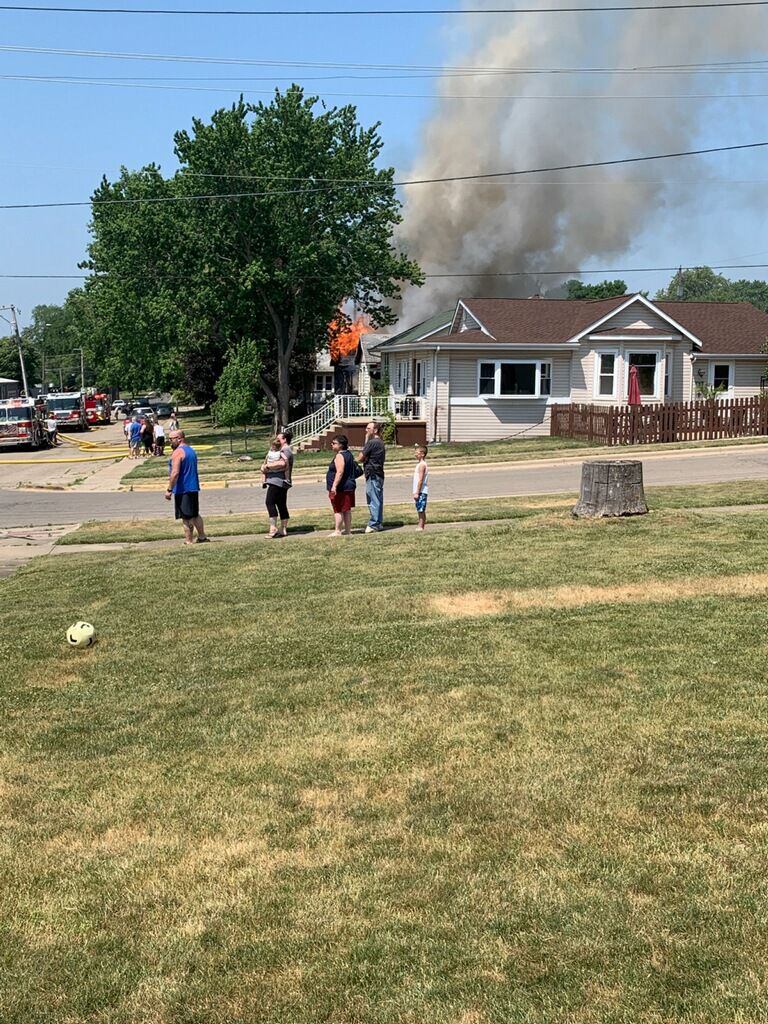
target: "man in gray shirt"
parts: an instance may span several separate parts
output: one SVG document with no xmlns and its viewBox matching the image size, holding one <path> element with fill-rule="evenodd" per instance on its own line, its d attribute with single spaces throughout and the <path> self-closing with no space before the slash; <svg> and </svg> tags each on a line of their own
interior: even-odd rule
<svg viewBox="0 0 768 1024">
<path fill-rule="evenodd" d="M 366 528 L 366 533 L 381 532 L 383 528 L 383 506 L 384 464 L 386 456 L 386 449 L 381 437 L 381 426 L 371 420 L 366 427 L 366 438 L 359 460 L 363 464 L 366 484 L 366 498 L 369 508 L 369 523 Z"/>
</svg>

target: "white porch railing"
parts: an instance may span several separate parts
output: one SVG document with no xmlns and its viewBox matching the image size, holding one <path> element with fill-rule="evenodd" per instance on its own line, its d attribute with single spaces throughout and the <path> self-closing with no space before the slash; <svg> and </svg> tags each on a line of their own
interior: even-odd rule
<svg viewBox="0 0 768 1024">
<path fill-rule="evenodd" d="M 286 428 L 292 432 L 292 444 L 300 444 L 312 438 L 321 434 L 329 428 L 336 419 L 335 400 L 331 399 L 314 412 L 300 419 L 289 424 Z"/>
<path fill-rule="evenodd" d="M 286 429 L 292 430 L 292 444 L 301 444 L 326 431 L 335 421 L 367 417 L 382 417 L 392 413 L 397 420 L 422 419 L 426 417 L 426 399 L 418 396 L 380 396 L 336 395 L 316 411 L 288 425 Z"/>
</svg>

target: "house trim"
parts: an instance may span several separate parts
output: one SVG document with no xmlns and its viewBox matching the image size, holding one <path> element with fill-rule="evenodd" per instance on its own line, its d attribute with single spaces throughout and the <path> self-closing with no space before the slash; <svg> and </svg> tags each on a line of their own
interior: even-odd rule
<svg viewBox="0 0 768 1024">
<path fill-rule="evenodd" d="M 692 361 L 716 360 L 720 362 L 725 362 L 735 360 L 753 360 L 765 362 L 768 366 L 768 353 L 748 353 L 700 352 L 691 355 Z"/>
<path fill-rule="evenodd" d="M 641 344 L 660 341 L 669 341 L 673 342 L 682 340 L 680 335 L 672 334 L 653 333 L 641 336 L 636 335 L 596 334 L 589 335 L 589 340 L 612 342 L 621 341 Z"/>
<path fill-rule="evenodd" d="M 586 336 L 594 333 L 596 329 L 627 308 L 634 302 L 642 303 L 651 311 L 669 323 L 697 346 L 702 348 L 702 342 L 666 313 L 640 294 L 634 294 L 629 297 L 626 302 L 618 306 L 589 326 L 568 340 L 573 341 L 578 341 Z"/>
<path fill-rule="evenodd" d="M 476 353 L 480 352 L 523 351 L 530 351 L 544 353 L 563 351 L 578 351 L 578 343 L 541 343 L 529 344 L 517 342 L 499 342 L 494 339 L 493 344 L 486 348 L 476 343 L 471 345 L 464 342 L 445 342 L 441 340 L 438 345 L 419 342 L 406 343 L 400 346 L 394 345 L 386 349 L 382 345 L 379 351 L 390 353 L 425 349 L 431 351 L 436 349 L 445 350 L 465 351 Z M 768 362 L 768 356 L 765 357 Z"/>
</svg>

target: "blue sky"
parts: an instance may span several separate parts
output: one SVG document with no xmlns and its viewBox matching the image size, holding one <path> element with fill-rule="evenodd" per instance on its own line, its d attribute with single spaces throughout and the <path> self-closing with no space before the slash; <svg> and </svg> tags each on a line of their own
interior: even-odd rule
<svg viewBox="0 0 768 1024">
<path fill-rule="evenodd" d="M 0 164 L 0 203 L 86 200 L 103 173 L 113 177 L 122 163 L 134 169 L 152 160 L 173 171 L 172 132 L 235 98 L 240 88 L 255 98 L 288 79 L 302 82 L 338 103 L 356 99 L 362 122 L 382 121 L 386 161 L 406 170 L 419 152 L 422 122 L 436 109 L 430 99 L 365 98 L 364 92 L 427 93 L 436 88 L 434 81 L 310 81 L 335 72 L 205 66 L 0 52 L 1 75 L 140 76 L 223 76 L 237 80 L 210 84 L 224 92 L 147 90 L 0 80 L 3 142 Z M 457 18 L 200 18 L 0 12 L 0 45 L 201 56 L 443 65 L 461 59 L 463 27 Z M 638 225 L 638 240 L 624 260 L 612 258 L 610 266 L 691 263 L 766 251 L 763 186 L 692 188 L 697 198 L 681 221 L 670 222 L 660 210 L 649 224 Z M 0 212 L 3 242 L 0 274 L 75 273 L 87 245 L 88 208 Z M 693 140 L 706 145 L 768 138 L 764 102 L 715 104 Z M 33 304 L 60 301 L 76 282 L 0 279 L 0 305 L 13 302 L 22 309 L 22 325 L 28 322 Z M 767 178 L 764 154 L 710 162 L 707 172 L 716 177 Z M 163 0 L 163 7 L 255 7 L 260 0 Z M 727 82 L 721 78 L 697 80 L 697 87 L 761 90 L 763 77 Z M 627 277 L 630 287 L 657 288 L 669 275 Z M 665 177 L 696 177 L 697 165 L 683 163 L 665 169 Z M 660 144 L 651 134 L 643 141 L 646 151 L 664 149 L 669 138 Z M 464 155 L 458 145 L 455 169 L 461 174 Z M 643 23 L 651 42 L 659 25 Z M 730 276 L 763 277 L 766 272 L 756 270 Z M 91 5 L 111 6 L 109 0 L 91 0 Z M 279 6 L 296 6 L 296 0 L 280 0 Z M 712 39 L 712 58 L 717 55 L 717 39 Z M 601 156 L 597 139 L 591 156 Z M 248 78 L 265 77 L 265 82 L 245 82 Z M 179 83 L 205 89 L 202 82 Z"/>
</svg>

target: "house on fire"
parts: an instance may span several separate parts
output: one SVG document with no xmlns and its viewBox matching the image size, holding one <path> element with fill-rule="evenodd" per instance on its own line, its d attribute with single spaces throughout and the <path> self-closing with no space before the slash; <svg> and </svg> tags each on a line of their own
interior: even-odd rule
<svg viewBox="0 0 768 1024">
<path fill-rule="evenodd" d="M 491 440 L 519 434 L 530 436 L 549 433 L 551 406 L 558 403 L 626 404 L 630 367 L 636 366 L 644 404 L 694 400 L 704 384 L 719 389 L 724 397 L 746 397 L 759 393 L 767 361 L 768 315 L 748 303 L 656 302 L 636 294 L 601 300 L 529 299 L 460 299 L 451 313 L 440 313 L 379 345 L 383 373 L 388 375 L 393 404 L 408 398 L 417 402 L 428 440 L 447 441 Z"/>
</svg>

